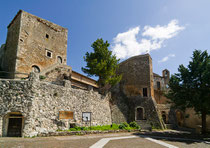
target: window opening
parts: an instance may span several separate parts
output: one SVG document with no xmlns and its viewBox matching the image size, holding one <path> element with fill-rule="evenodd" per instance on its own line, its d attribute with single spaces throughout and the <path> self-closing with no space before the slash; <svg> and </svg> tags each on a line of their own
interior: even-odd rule
<svg viewBox="0 0 210 148">
<path fill-rule="evenodd" d="M 143 88 L 143 97 L 147 97 L 147 88 Z"/>
<path fill-rule="evenodd" d="M 157 81 L 157 89 L 160 90 L 160 83 L 161 82 Z"/>
<path fill-rule="evenodd" d="M 46 56 L 50 58 L 52 58 L 52 52 L 50 50 L 46 49 Z"/>
<path fill-rule="evenodd" d="M 59 55 L 57 58 L 57 61 L 60 65 L 62 63 L 62 59 Z"/>
<path fill-rule="evenodd" d="M 34 65 L 33 67 L 32 65 L 32 72 L 39 73 L 40 73 L 40 68 L 38 66 Z"/>
</svg>

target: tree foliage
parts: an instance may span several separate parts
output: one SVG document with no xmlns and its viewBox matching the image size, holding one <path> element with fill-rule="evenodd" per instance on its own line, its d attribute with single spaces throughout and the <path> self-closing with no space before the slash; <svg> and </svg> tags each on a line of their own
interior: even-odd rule
<svg viewBox="0 0 210 148">
<path fill-rule="evenodd" d="M 83 70 L 82 71 L 90 76 L 97 76 L 99 77 L 98 84 L 101 86 L 106 86 L 104 85 L 109 84 L 112 86 L 119 82 L 121 79 L 121 75 L 117 75 L 116 72 L 118 65 L 119 59 L 117 59 L 115 55 L 112 55 L 112 51 L 109 51 L 108 48 L 110 44 L 109 45 L 108 41 L 104 42 L 102 38 L 101 39 L 97 39 L 91 46 L 93 48 L 94 52 L 89 53 L 88 51 L 85 56 L 84 59 L 87 63 L 86 67 L 81 69 Z"/>
<path fill-rule="evenodd" d="M 197 114 L 201 114 L 202 116 L 202 133 L 206 133 L 206 115 L 210 114 L 210 57 L 206 51 L 203 52 L 199 50 L 195 50 L 193 53 L 193 57 L 191 59 L 188 66 L 186 67 L 182 65 L 179 66 L 178 71 L 180 73 L 177 73 L 171 76 L 169 83 L 170 90 L 166 96 L 174 103 L 176 107 L 181 108 L 179 109 L 193 108 Z"/>
</svg>

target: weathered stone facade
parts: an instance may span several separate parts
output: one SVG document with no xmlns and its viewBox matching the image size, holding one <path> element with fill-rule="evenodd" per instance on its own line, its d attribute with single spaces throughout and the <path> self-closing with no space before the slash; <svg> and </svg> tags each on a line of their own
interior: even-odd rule
<svg viewBox="0 0 210 148">
<path fill-rule="evenodd" d="M 126 122 L 137 121 L 141 126 L 145 126 L 146 123 L 148 127 L 149 126 L 154 125 L 163 128 L 163 123 L 159 115 L 154 97 L 153 81 L 152 60 L 149 54 L 141 55 L 133 57 L 121 63 L 120 62 L 118 73 L 122 75 L 122 79 L 118 86 L 112 90 L 112 101 L 111 105 L 112 117 L 113 122 L 119 123 L 126 121 Z"/>
<path fill-rule="evenodd" d="M 0 135 L 7 136 L 9 113 L 21 113 L 23 117 L 22 136 L 35 136 L 42 133 L 54 132 L 59 129 L 66 130 L 70 128 L 70 123 L 74 123 L 78 126 L 89 126 L 90 123 L 82 122 L 82 112 L 91 112 L 92 119 L 91 124 L 94 125 L 106 125 L 112 123 L 111 118 L 111 114 L 109 104 L 110 94 L 103 96 L 98 93 L 91 90 L 87 91 L 78 89 L 71 88 L 69 82 L 70 81 L 65 81 L 65 86 L 61 86 L 39 81 L 38 78 L 30 77 L 30 81 L 8 80 L 0 80 L 0 105 L 1 103 L 0 112 L 0 124 L 3 124 L 0 129 Z M 74 119 L 59 119 L 59 111 L 72 111 L 74 114 Z"/>
<path fill-rule="evenodd" d="M 67 39 L 67 35 L 68 31 L 67 29 L 48 21 L 28 13 L 24 11 L 20 10 L 15 17 L 8 27 L 8 31 L 6 43 L 4 51 L 4 54 L 2 58 L 1 68 L 3 71 L 12 72 L 7 78 L 15 78 L 14 73 L 30 73 L 33 69 L 41 71 L 48 68 L 57 63 L 66 64 Z"/>
</svg>

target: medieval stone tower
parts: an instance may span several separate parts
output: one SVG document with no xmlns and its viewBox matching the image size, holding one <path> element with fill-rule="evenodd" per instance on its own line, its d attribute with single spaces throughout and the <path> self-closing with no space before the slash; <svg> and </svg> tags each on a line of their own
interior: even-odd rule
<svg viewBox="0 0 210 148">
<path fill-rule="evenodd" d="M 0 71 L 6 72 L 5 77 L 10 78 L 15 78 L 17 73 L 29 73 L 33 71 L 38 73 L 54 65 L 58 64 L 62 64 L 66 65 L 67 38 L 68 29 L 67 29 L 48 21 L 28 13 L 24 11 L 20 10 L 8 26 L 8 32 L 5 46 L 2 46 L 0 53 Z"/>
</svg>

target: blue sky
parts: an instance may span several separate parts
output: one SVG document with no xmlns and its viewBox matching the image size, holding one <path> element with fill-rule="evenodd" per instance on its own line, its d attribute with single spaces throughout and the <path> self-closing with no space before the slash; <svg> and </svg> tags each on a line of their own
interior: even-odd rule
<svg viewBox="0 0 210 148">
<path fill-rule="evenodd" d="M 210 1 L 208 0 L 158 0 L 75 0 L 19 0 L 8 0 L 0 2 L 0 44 L 5 43 L 7 31 L 7 26 L 16 14 L 20 8 L 23 10 L 53 22 L 66 28 L 69 30 L 68 35 L 67 63 L 76 71 L 82 73 L 81 68 L 85 66 L 86 64 L 83 59 L 86 52 L 92 52 L 91 45 L 98 37 L 108 41 L 111 45 L 109 49 L 116 53 L 123 61 L 131 56 L 144 53 L 149 52 L 153 60 L 153 71 L 161 75 L 161 71 L 166 68 L 173 73 L 177 72 L 177 68 L 181 64 L 187 65 L 194 49 L 207 50 L 210 54 Z"/>
</svg>

